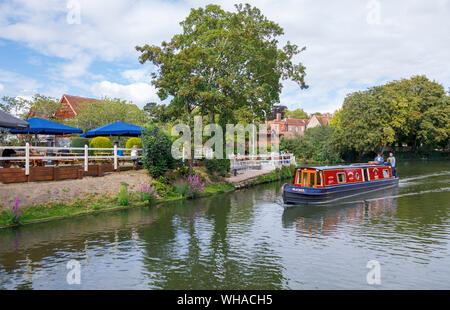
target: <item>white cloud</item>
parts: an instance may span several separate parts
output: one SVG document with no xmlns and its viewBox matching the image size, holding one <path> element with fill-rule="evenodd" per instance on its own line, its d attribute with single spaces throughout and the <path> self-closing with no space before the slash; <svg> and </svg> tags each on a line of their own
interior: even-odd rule
<svg viewBox="0 0 450 310">
<path fill-rule="evenodd" d="M 368 23 L 369 1 L 351 0 L 333 1 L 293 0 L 247 0 L 255 5 L 270 19 L 280 24 L 286 32 L 280 43 L 288 41 L 308 48 L 296 59 L 306 66 L 308 90 L 302 90 L 287 81 L 281 97 L 281 103 L 293 108 L 304 108 L 307 112 L 332 111 L 341 105 L 346 92 L 365 88 L 372 85 L 391 80 L 410 77 L 415 74 L 424 74 L 448 87 L 450 83 L 448 53 L 450 41 L 446 39 L 450 25 L 450 5 L 448 0 L 404 0 L 400 1 L 370 0 L 380 3 L 379 24 Z M 135 45 L 159 44 L 181 30 L 179 22 L 187 16 L 191 7 L 195 8 L 214 2 L 229 10 L 234 10 L 232 1 L 189 0 L 169 2 L 161 0 L 139 1 L 117 0 L 113 1 L 99 0 L 79 0 L 81 11 L 81 24 L 67 24 L 66 1 L 50 0 L 13 0 L 0 3 L 0 38 L 21 42 L 44 55 L 60 57 L 64 62 L 51 72 L 53 78 L 61 82 L 83 86 L 83 89 L 95 89 L 123 95 L 125 99 L 142 102 L 154 92 L 148 82 L 149 69 L 131 69 L 117 68 L 115 73 L 132 84 L 124 85 L 106 81 L 112 79 L 93 75 L 89 72 L 96 61 L 108 62 L 112 68 L 118 62 L 138 65 L 138 54 L 135 50 Z M 139 89 L 145 93 L 139 95 L 135 89 Z"/>
<path fill-rule="evenodd" d="M 124 100 L 131 101 L 141 107 L 150 101 L 158 101 L 155 88 L 149 84 L 142 82 L 135 83 L 127 85 L 124 85 L 107 81 L 101 81 L 103 82 L 93 84 L 91 91 L 98 97 L 120 98 Z"/>
<path fill-rule="evenodd" d="M 0 92 L 3 91 L 4 87 L 1 83 L 0 86 Z"/>
</svg>

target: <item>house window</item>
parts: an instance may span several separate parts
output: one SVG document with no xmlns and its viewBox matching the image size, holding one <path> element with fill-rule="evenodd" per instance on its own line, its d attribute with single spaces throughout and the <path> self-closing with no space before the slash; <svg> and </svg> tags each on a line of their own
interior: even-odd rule
<svg viewBox="0 0 450 310">
<path fill-rule="evenodd" d="M 346 177 L 345 173 L 338 173 L 337 175 L 338 183 L 346 183 Z"/>
<path fill-rule="evenodd" d="M 385 178 L 389 178 L 389 173 L 388 169 L 384 169 L 383 172 L 383 177 Z"/>
</svg>

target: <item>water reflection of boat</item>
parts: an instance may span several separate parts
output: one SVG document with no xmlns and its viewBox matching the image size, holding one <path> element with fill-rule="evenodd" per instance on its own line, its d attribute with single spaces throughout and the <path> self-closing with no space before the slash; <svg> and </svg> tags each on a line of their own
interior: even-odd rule
<svg viewBox="0 0 450 310">
<path fill-rule="evenodd" d="M 372 218 L 380 215 L 395 214 L 397 194 L 399 188 L 392 188 L 369 193 L 358 196 L 358 199 L 353 199 L 342 200 L 338 203 L 316 206 L 317 207 L 305 206 L 294 208 L 285 208 L 282 218 L 283 227 L 288 228 L 295 227 L 302 231 L 315 231 L 321 233 L 329 232 L 337 229 L 339 223 L 344 222 L 360 221 L 365 218 Z"/>
<path fill-rule="evenodd" d="M 399 179 L 393 176 L 391 166 L 379 164 L 355 164 L 343 166 L 307 167 L 297 168 L 294 173 L 293 184 L 290 185 L 286 184 L 282 186 L 283 194 L 283 202 L 288 205 L 319 205 L 341 200 L 345 198 L 379 190 L 398 185 Z"/>
</svg>

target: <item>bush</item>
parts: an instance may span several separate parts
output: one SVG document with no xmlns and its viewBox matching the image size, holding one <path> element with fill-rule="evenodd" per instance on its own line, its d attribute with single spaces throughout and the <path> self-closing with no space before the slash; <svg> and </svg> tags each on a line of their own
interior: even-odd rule
<svg viewBox="0 0 450 310">
<path fill-rule="evenodd" d="M 189 194 L 189 187 L 186 181 L 180 181 L 174 184 L 174 191 L 179 194 L 183 197 L 187 197 Z"/>
<path fill-rule="evenodd" d="M 156 180 L 154 180 L 152 184 L 153 186 L 153 188 L 155 188 L 158 195 L 158 196 L 162 197 L 166 197 L 169 189 L 168 185 L 164 183 L 160 182 Z"/>
<path fill-rule="evenodd" d="M 129 198 L 128 187 L 129 185 L 125 182 L 121 182 L 121 186 L 122 186 L 118 194 L 118 204 L 121 206 L 128 206 L 129 204 Z"/>
<path fill-rule="evenodd" d="M 175 191 L 183 196 L 183 197 L 194 198 L 200 193 L 204 191 L 205 184 L 197 174 L 193 174 L 195 175 L 189 175 L 186 179 L 182 180 L 175 184 Z"/>
<path fill-rule="evenodd" d="M 132 137 L 133 138 L 129 138 L 126 143 L 126 148 L 129 149 L 133 148 L 134 145 L 136 145 L 138 149 L 142 149 L 142 142 L 140 138 Z M 127 155 L 131 154 L 131 151 L 127 151 L 126 153 Z"/>
<path fill-rule="evenodd" d="M 8 215 L 8 221 L 7 219 L 8 224 L 19 224 L 22 216 L 22 212 L 19 210 L 19 206 L 20 200 L 18 197 L 15 202 L 13 207 L 10 208 Z"/>
<path fill-rule="evenodd" d="M 153 127 L 144 129 L 143 140 L 143 162 L 144 166 L 148 171 L 151 176 L 156 178 L 162 175 L 167 171 L 174 168 L 176 162 L 172 156 L 171 151 L 172 142 L 169 136 L 165 133 L 159 130 L 157 127 L 153 126 Z"/>
<path fill-rule="evenodd" d="M 142 184 L 139 189 L 137 193 L 141 202 L 145 202 L 152 203 L 156 198 L 156 189 L 152 188 L 151 185 L 143 184 Z"/>
<path fill-rule="evenodd" d="M 84 148 L 85 145 L 89 145 L 89 139 L 87 138 L 77 137 L 75 137 L 71 139 L 71 146 L 74 147 L 80 148 Z M 84 151 L 82 150 L 73 150 L 74 153 L 84 153 Z"/>
<path fill-rule="evenodd" d="M 113 144 L 108 137 L 96 137 L 92 139 L 90 143 L 90 148 L 113 148 Z M 96 151 L 94 152 L 95 154 L 99 153 L 103 153 L 106 151 Z"/>
<path fill-rule="evenodd" d="M 205 166 L 210 174 L 217 173 L 223 177 L 227 176 L 230 170 L 230 160 L 226 159 L 206 159 L 204 162 Z"/>
</svg>

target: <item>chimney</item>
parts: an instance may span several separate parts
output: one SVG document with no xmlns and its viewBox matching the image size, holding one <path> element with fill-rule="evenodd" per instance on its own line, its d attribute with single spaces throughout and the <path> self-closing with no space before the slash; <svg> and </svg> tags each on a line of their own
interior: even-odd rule
<svg viewBox="0 0 450 310">
<path fill-rule="evenodd" d="M 276 119 L 277 121 L 281 121 L 281 113 L 277 113 L 276 115 Z"/>
</svg>

